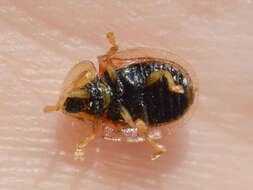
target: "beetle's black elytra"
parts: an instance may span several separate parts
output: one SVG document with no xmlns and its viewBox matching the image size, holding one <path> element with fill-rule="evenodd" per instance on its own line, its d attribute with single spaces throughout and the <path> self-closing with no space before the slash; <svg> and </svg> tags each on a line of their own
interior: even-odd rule
<svg viewBox="0 0 253 190">
<path fill-rule="evenodd" d="M 106 71 L 103 77 L 97 78 L 92 82 L 86 85 L 84 89 L 88 91 L 90 95 L 89 99 L 85 101 L 82 99 L 72 98 L 68 98 L 64 105 L 67 112 L 74 113 L 85 111 L 90 114 L 97 115 L 106 114 L 108 119 L 115 121 L 122 122 L 123 119 L 120 113 L 120 107 L 123 106 L 128 110 L 133 120 L 140 119 L 144 120 L 150 126 L 175 120 L 184 114 L 187 109 L 192 103 L 193 94 L 190 86 L 189 88 L 190 79 L 183 75 L 181 71 L 175 67 L 167 64 L 163 64 L 155 62 L 146 62 L 142 63 L 138 63 L 116 70 L 117 78 L 113 83 Z M 173 92 L 168 89 L 168 82 L 166 78 L 162 77 L 152 85 L 148 86 L 146 85 L 146 81 L 149 75 L 154 72 L 160 70 L 169 72 L 173 78 L 176 85 L 182 85 L 184 90 L 182 94 Z M 110 104 L 104 109 L 104 102 L 103 91 L 100 85 L 101 81 L 110 92 Z"/>
</svg>

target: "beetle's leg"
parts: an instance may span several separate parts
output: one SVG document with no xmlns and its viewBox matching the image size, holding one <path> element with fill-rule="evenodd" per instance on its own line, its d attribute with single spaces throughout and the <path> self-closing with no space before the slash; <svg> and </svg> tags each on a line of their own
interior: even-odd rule
<svg viewBox="0 0 253 190">
<path fill-rule="evenodd" d="M 147 86 L 154 84 L 157 81 L 163 76 L 165 76 L 168 82 L 168 86 L 170 90 L 174 92 L 183 94 L 184 92 L 183 86 L 181 85 L 177 85 L 175 84 L 173 79 L 171 73 L 167 71 L 156 71 L 152 73 L 148 76 L 146 83 Z"/>
<path fill-rule="evenodd" d="M 86 98 L 89 98 L 89 95 L 87 91 L 79 89 L 82 88 L 90 79 L 91 78 L 90 73 L 85 71 L 86 72 L 82 72 L 77 78 L 77 79 L 72 82 L 73 83 L 70 87 L 65 89 L 63 93 L 65 95 L 64 96 L 60 98 L 56 105 L 52 106 L 45 106 L 44 111 L 46 113 L 52 112 L 55 111 L 59 111 L 62 107 L 68 97 Z M 71 92 L 70 94 L 68 93 L 64 93 L 65 92 Z"/>
<path fill-rule="evenodd" d="M 110 103 L 110 92 L 106 86 L 103 82 L 99 82 L 99 84 L 102 89 L 104 102 L 104 106 L 103 107 L 104 109 L 107 108 L 107 107 Z"/>
<path fill-rule="evenodd" d="M 118 45 L 116 44 L 116 40 L 113 32 L 109 32 L 106 36 L 109 42 L 112 46 L 109 51 L 105 54 L 106 58 L 108 59 L 117 52 L 118 48 Z"/>
<path fill-rule="evenodd" d="M 86 90 L 81 90 L 81 89 L 79 90 L 73 90 L 70 94 L 69 96 L 67 96 L 67 95 L 60 99 L 56 105 L 50 106 L 45 106 L 44 111 L 46 113 L 52 112 L 55 111 L 59 111 L 62 107 L 64 103 L 68 97 L 76 98 L 86 98 L 88 99 L 90 95 L 88 93 Z"/>
<path fill-rule="evenodd" d="M 92 77 L 92 73 L 85 71 L 83 72 L 72 82 L 72 86 L 70 88 L 74 89 L 78 89 L 83 88 L 85 84 L 89 83 L 93 79 Z"/>
<path fill-rule="evenodd" d="M 117 77 L 116 71 L 115 70 L 112 65 L 110 61 L 108 61 L 106 67 L 106 71 L 107 71 L 110 78 L 113 83 L 116 81 Z"/>
<path fill-rule="evenodd" d="M 44 111 L 45 113 L 49 113 L 55 111 L 59 111 L 61 108 L 60 104 L 56 103 L 58 104 L 51 106 L 49 105 L 44 107 Z"/>
<path fill-rule="evenodd" d="M 84 156 L 83 149 L 93 140 L 94 140 L 98 130 L 99 119 L 97 117 L 94 121 L 93 130 L 91 135 L 87 137 L 82 141 L 78 144 L 74 154 L 74 158 L 75 160 L 79 160 L 83 161 L 84 160 Z"/>
<path fill-rule="evenodd" d="M 135 124 L 138 129 L 138 131 L 142 132 L 146 141 L 150 143 L 157 152 L 153 153 L 151 159 L 154 160 L 158 158 L 165 152 L 166 152 L 166 148 L 162 145 L 157 143 L 151 138 L 148 135 L 148 127 L 143 120 L 139 119 L 137 119 L 135 123 Z"/>
<path fill-rule="evenodd" d="M 125 107 L 121 106 L 120 109 L 120 113 L 126 123 L 129 123 L 127 124 L 131 127 L 136 127 L 134 121 L 133 122 L 132 118 L 130 114 Z"/>
<path fill-rule="evenodd" d="M 149 119 L 147 118 L 149 118 L 147 110 L 147 107 L 143 101 L 142 103 L 143 107 L 142 112 L 143 110 L 143 122 L 147 125 L 149 125 Z M 160 133 L 159 135 L 157 134 L 155 135 L 149 135 L 149 138 L 153 140 L 157 140 L 162 138 L 162 136 Z M 148 134 L 150 134 L 149 132 Z"/>
<path fill-rule="evenodd" d="M 61 97 L 56 104 L 57 105 L 50 106 L 46 106 L 44 107 L 44 111 L 45 113 L 49 113 L 55 111 L 59 111 L 63 106 L 65 102 L 68 97 L 66 94 L 65 96 Z"/>
<path fill-rule="evenodd" d="M 166 148 L 164 146 L 157 143 L 153 139 L 148 136 L 148 127 L 144 121 L 140 119 L 138 119 L 134 122 L 130 114 L 127 110 L 127 109 L 122 106 L 121 105 L 120 111 L 121 115 L 125 121 L 126 122 L 128 123 L 130 127 L 135 127 L 139 130 L 138 131 L 143 133 L 145 140 L 146 141 L 150 143 L 157 152 L 156 152 L 153 154 L 151 159 L 154 160 L 160 157 L 162 153 L 166 152 Z"/>
<path fill-rule="evenodd" d="M 117 77 L 115 69 L 113 67 L 110 59 L 112 55 L 113 55 L 117 52 L 118 48 L 118 45 L 116 43 L 115 37 L 113 32 L 111 32 L 107 34 L 107 38 L 110 43 L 112 46 L 109 51 L 105 54 L 106 60 L 107 66 L 106 64 L 106 69 L 112 82 L 116 82 L 115 81 Z"/>
<path fill-rule="evenodd" d="M 76 98 L 87 99 L 91 96 L 90 95 L 87 91 L 83 89 L 78 89 L 80 90 L 73 90 L 70 95 L 71 98 Z"/>
</svg>

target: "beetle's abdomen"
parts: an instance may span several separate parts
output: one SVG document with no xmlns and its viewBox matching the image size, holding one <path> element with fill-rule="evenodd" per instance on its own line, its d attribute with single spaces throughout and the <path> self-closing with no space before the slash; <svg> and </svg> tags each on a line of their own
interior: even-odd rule
<svg viewBox="0 0 253 190">
<path fill-rule="evenodd" d="M 183 115 L 187 108 L 192 102 L 191 98 L 192 98 L 191 90 L 188 85 L 190 79 L 183 75 L 178 69 L 171 65 L 152 62 L 145 63 L 134 64 L 124 68 L 119 69 L 116 71 L 117 75 L 117 79 L 115 83 L 112 83 L 106 71 L 104 76 L 101 80 L 110 87 L 111 95 L 110 103 L 105 112 L 108 118 L 114 121 L 123 121 L 119 111 L 120 106 L 124 106 L 129 112 L 134 120 L 140 118 L 147 122 L 149 125 L 153 125 L 168 122 L 176 119 Z M 182 85 L 185 93 L 176 93 L 169 90 L 167 78 L 163 76 L 157 81 L 154 84 L 147 86 L 146 82 L 149 75 L 156 71 L 168 71 L 173 78 L 176 85 Z"/>
</svg>

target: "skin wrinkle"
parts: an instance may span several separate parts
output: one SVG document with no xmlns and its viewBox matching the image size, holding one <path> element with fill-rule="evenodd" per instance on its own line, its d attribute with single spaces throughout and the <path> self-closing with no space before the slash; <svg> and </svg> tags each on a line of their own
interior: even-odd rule
<svg viewBox="0 0 253 190">
<path fill-rule="evenodd" d="M 69 42 L 65 41 L 67 42 L 60 44 L 60 43 L 60 42 L 64 42 L 63 39 L 65 38 L 69 38 L 69 36 L 73 37 L 78 37 L 79 40 L 84 41 L 85 40 L 85 45 L 83 41 L 83 46 L 83 47 L 87 47 L 87 43 L 92 45 L 94 44 L 89 42 L 90 37 L 88 35 L 85 39 L 83 34 L 89 34 L 90 33 L 84 30 L 83 31 L 77 30 L 72 30 L 73 26 L 73 20 L 70 21 L 66 23 L 66 22 L 62 24 L 57 20 L 51 20 L 43 19 L 47 17 L 47 13 L 43 13 L 42 11 L 39 11 L 40 14 L 37 13 L 39 12 L 35 12 L 31 5 L 32 2 L 29 2 L 28 7 L 23 1 L 22 5 L 17 2 L 14 3 L 27 14 L 32 16 L 35 20 L 34 20 L 32 25 L 38 23 L 42 23 L 42 26 L 38 26 L 45 29 L 49 28 L 59 32 L 59 34 L 55 37 L 50 38 L 50 41 L 54 41 L 50 43 L 49 44 L 49 40 L 45 43 L 44 37 L 36 35 L 38 33 L 39 35 L 40 31 L 36 29 L 39 27 L 34 27 L 32 31 L 36 31 L 37 32 L 31 34 L 31 38 L 34 40 L 38 41 L 40 45 L 46 46 L 46 49 L 50 49 L 51 51 L 58 52 L 62 52 L 63 50 L 62 45 L 69 43 Z M 66 57 L 70 57 L 75 58 L 73 54 L 75 54 L 75 51 L 74 52 L 65 51 L 64 53 L 59 53 L 62 55 L 66 55 Z M 25 32 L 30 33 L 30 31 L 23 27 L 18 27 L 25 35 Z M 15 21 L 14 22 L 15 24 L 19 24 Z M 55 46 L 55 44 L 59 44 L 58 46 Z M 79 23 L 74 24 L 77 25 L 81 23 Z M 78 49 L 79 48 L 75 48 L 75 50 Z M 55 48 L 50 48 L 53 47 Z M 94 47 L 97 48 L 99 47 Z"/>
<path fill-rule="evenodd" d="M 178 189 L 201 190 L 222 189 L 239 190 L 237 189 L 251 190 L 253 185 L 252 177 L 253 165 L 252 134 L 253 114 L 252 99 L 253 90 L 249 85 L 253 80 L 252 69 L 253 28 L 250 24 L 253 17 L 253 4 L 246 0 L 196 1 L 155 1 L 148 0 L 136 1 L 130 0 L 126 2 L 111 0 L 106 1 L 88 0 L 69 1 L 65 0 L 47 1 L 22 1 L 4 0 L 0 3 L 0 103 L 0 189 L 9 190 L 15 189 L 58 190 L 102 189 L 106 190 Z M 174 134 L 158 142 L 164 144 L 168 150 L 162 157 L 154 162 L 150 161 L 150 155 L 154 150 L 146 143 L 138 144 L 116 143 L 98 138 L 88 146 L 85 152 L 86 160 L 82 163 L 73 161 L 73 154 L 76 144 L 86 136 L 90 129 L 78 121 L 57 113 L 45 116 L 42 111 L 46 104 L 55 102 L 60 91 L 62 82 L 68 70 L 77 62 L 83 60 L 91 60 L 97 63 L 96 57 L 108 51 L 109 45 L 105 38 L 105 34 L 110 31 L 115 32 L 120 49 L 144 46 L 170 50 L 191 63 L 196 72 L 200 82 L 200 96 L 199 105 L 192 119 L 185 127 L 175 130 Z"/>
</svg>

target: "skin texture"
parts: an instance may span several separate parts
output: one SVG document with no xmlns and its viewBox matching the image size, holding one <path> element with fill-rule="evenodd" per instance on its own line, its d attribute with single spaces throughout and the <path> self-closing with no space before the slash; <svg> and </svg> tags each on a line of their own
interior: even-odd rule
<svg viewBox="0 0 253 190">
<path fill-rule="evenodd" d="M 87 0 L 69 1 L 65 0 L 25 1 L 1 0 L 0 8 L 0 112 L 0 190 L 34 189 L 39 190 L 60 190 L 99 189 L 108 190 L 129 189 L 133 190 L 146 189 L 175 189 L 202 190 L 225 189 L 236 190 L 240 189 L 249 190 L 253 188 L 253 136 L 253 121 L 252 117 L 253 109 L 253 77 L 252 72 L 253 28 L 251 24 L 253 17 L 253 2 L 249 0 L 185 1 L 154 1 L 119 1 L 113 0 L 103 1 Z M 60 113 L 55 113 L 48 115 L 43 114 L 43 106 L 56 103 L 61 89 L 61 84 L 67 72 L 74 64 L 84 60 L 96 61 L 96 56 L 104 54 L 110 47 L 104 36 L 109 31 L 115 32 L 121 49 L 143 46 L 167 49 L 179 55 L 192 64 L 199 78 L 200 94 L 199 105 L 191 121 L 184 127 L 176 130 L 175 134 L 159 142 L 169 149 L 161 158 L 155 161 L 150 161 L 150 155 L 154 150 L 146 143 L 136 144 L 116 143 L 99 139 L 89 144 L 85 152 L 87 161 L 79 163 L 73 160 L 74 146 L 87 135 L 89 128 L 84 127 L 82 123 Z"/>
</svg>

